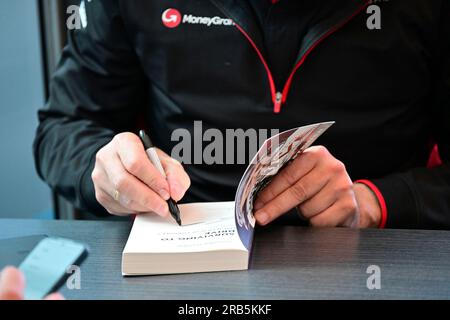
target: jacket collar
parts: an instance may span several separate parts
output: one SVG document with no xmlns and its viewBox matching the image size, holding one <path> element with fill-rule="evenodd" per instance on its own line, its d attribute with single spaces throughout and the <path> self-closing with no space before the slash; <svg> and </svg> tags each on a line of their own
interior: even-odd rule
<svg viewBox="0 0 450 320">
<path fill-rule="evenodd" d="M 260 49 L 264 48 L 261 31 L 258 24 L 257 20 L 247 0 L 210 0 L 221 12 L 231 19 L 243 29 L 250 37 Z"/>
<path fill-rule="evenodd" d="M 299 60 L 309 51 L 316 41 L 324 36 L 329 32 L 343 24 L 347 21 L 351 19 L 352 15 L 359 12 L 362 8 L 370 2 L 370 0 L 314 0 L 324 2 L 324 6 L 333 6 L 335 9 L 332 14 L 326 17 L 317 24 L 312 26 L 303 40 L 298 57 Z M 247 33 L 262 52 L 264 52 L 263 38 L 255 16 L 247 0 L 209 0 L 225 15 L 237 24 Z"/>
<path fill-rule="evenodd" d="M 311 26 L 303 40 L 300 49 L 297 62 L 314 47 L 316 43 L 322 39 L 326 38 L 327 34 L 332 33 L 336 30 L 342 27 L 363 10 L 372 0 L 339 0 L 337 1 L 328 1 L 328 5 L 332 7 L 332 14 L 326 16 L 313 26 Z"/>
</svg>

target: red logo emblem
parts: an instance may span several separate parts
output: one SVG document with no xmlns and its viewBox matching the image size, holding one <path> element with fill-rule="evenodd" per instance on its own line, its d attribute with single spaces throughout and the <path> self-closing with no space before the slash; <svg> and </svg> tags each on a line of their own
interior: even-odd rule
<svg viewBox="0 0 450 320">
<path fill-rule="evenodd" d="M 178 26 L 181 22 L 182 18 L 181 14 L 178 10 L 170 8 L 166 10 L 165 10 L 162 15 L 162 21 L 165 26 L 169 28 L 174 28 Z"/>
</svg>

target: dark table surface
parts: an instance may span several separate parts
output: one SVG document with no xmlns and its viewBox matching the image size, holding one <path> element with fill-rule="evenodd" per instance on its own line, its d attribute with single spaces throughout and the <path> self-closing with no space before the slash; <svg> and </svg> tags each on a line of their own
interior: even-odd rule
<svg viewBox="0 0 450 320">
<path fill-rule="evenodd" d="M 87 243 L 91 247 L 90 256 L 81 267 L 81 290 L 62 289 L 63 294 L 70 299 L 413 299 L 450 298 L 450 231 L 382 230 L 314 229 L 298 227 L 278 226 L 260 230 L 256 232 L 250 270 L 246 271 L 125 278 L 121 276 L 121 255 L 132 223 L 122 222 L 53 221 L 2 219 L 0 223 L 0 238 L 5 238 L 44 234 L 69 238 Z M 379 266 L 381 273 L 381 289 L 369 290 L 367 286 L 367 268 L 372 265 Z"/>
</svg>

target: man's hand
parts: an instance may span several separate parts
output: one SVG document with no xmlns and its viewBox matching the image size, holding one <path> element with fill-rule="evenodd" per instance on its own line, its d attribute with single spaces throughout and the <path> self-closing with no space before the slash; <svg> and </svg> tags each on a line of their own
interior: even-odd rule
<svg viewBox="0 0 450 320">
<path fill-rule="evenodd" d="M 190 179 L 180 163 L 158 149 L 158 155 L 167 176 L 167 181 L 152 164 L 147 155 L 143 145 L 138 136 L 131 133 L 123 133 L 114 137 L 114 139 L 97 153 L 95 166 L 92 175 L 97 201 L 110 213 L 114 215 L 125 215 L 135 213 L 142 213 L 153 212 L 164 217 L 168 216 L 169 212 L 166 200 L 171 198 L 177 201 L 181 200 L 190 186 Z"/>
<path fill-rule="evenodd" d="M 18 269 L 11 267 L 6 267 L 0 274 L 0 300 L 24 300 L 25 280 L 24 276 Z M 61 294 L 55 293 L 46 297 L 45 300 L 63 300 L 64 298 Z"/>
<path fill-rule="evenodd" d="M 353 183 L 349 176 L 343 163 L 336 159 L 322 145 L 308 149 L 278 174 L 265 189 L 261 191 L 255 203 L 255 218 L 260 225 L 266 225 L 291 209 L 297 207 L 303 217 L 310 221 L 311 225 L 317 227 L 332 227 L 341 226 L 365 228 L 378 226 L 381 218 L 381 211 L 376 198 L 370 189 L 363 185 Z"/>
</svg>

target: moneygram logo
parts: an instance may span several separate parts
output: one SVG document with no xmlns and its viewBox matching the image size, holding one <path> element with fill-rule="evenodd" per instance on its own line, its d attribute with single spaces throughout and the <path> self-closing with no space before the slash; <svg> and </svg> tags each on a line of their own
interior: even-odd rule
<svg viewBox="0 0 450 320">
<path fill-rule="evenodd" d="M 169 8 L 163 12 L 162 17 L 162 21 L 164 25 L 168 28 L 174 28 L 178 27 L 181 23 L 186 24 L 199 25 L 203 25 L 208 27 L 215 26 L 234 26 L 234 22 L 230 19 L 222 18 L 218 16 L 212 17 L 207 17 L 197 16 L 190 14 L 186 14 L 182 15 L 177 9 Z"/>
<path fill-rule="evenodd" d="M 174 28 L 178 26 L 181 22 L 181 14 L 178 10 L 169 8 L 171 9 L 169 9 L 165 10 L 162 15 L 162 21 L 165 26 L 169 28 Z"/>
</svg>

